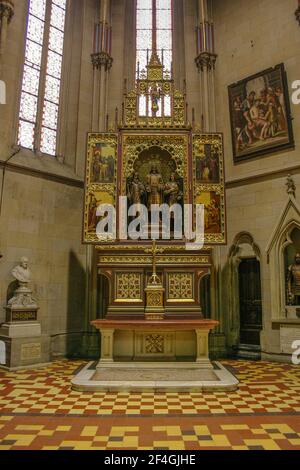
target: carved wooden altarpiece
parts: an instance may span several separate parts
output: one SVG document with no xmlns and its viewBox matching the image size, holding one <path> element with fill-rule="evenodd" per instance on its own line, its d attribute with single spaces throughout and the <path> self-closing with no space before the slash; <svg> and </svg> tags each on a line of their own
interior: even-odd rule
<svg viewBox="0 0 300 470">
<path fill-rule="evenodd" d="M 185 94 L 175 89 L 174 82 L 169 73 L 165 71 L 155 51 L 144 74 L 140 74 L 134 90 L 124 95 L 123 113 L 117 131 L 102 134 L 92 133 L 88 135 L 87 148 L 83 234 L 84 243 L 96 245 L 99 274 L 104 274 L 110 281 L 110 295 L 107 318 L 112 319 L 123 318 L 145 318 L 147 291 L 152 272 L 151 240 L 120 240 L 119 196 L 127 197 L 134 173 L 144 189 L 147 184 L 147 178 L 153 165 L 161 175 L 163 187 L 161 203 L 165 202 L 164 191 L 173 176 L 180 194 L 178 200 L 182 207 L 186 204 L 203 204 L 205 208 L 205 247 L 201 250 L 186 249 L 185 239 L 157 240 L 157 245 L 160 249 L 156 262 L 157 274 L 160 281 L 160 295 L 156 296 L 166 318 L 203 318 L 207 312 L 201 312 L 199 293 L 199 285 L 201 278 L 209 273 L 211 268 L 211 246 L 226 243 L 225 196 L 224 185 L 223 139 L 220 133 L 204 134 L 192 128 L 187 118 L 187 107 Z M 99 239 L 96 229 L 98 223 L 97 208 L 100 204 L 113 204 L 116 209 L 116 239 Z M 143 202 L 147 205 L 147 191 L 144 191 Z"/>
</svg>

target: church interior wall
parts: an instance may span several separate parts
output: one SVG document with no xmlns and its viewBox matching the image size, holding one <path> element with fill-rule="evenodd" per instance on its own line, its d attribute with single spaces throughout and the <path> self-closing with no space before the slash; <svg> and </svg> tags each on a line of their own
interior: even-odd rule
<svg viewBox="0 0 300 470">
<path fill-rule="evenodd" d="M 188 117 L 191 122 L 192 118 L 192 108 L 195 112 L 195 120 L 198 126 L 201 127 L 201 106 L 200 83 L 199 73 L 195 64 L 196 52 L 195 30 L 197 23 L 197 17 L 198 13 L 197 8 L 197 3 L 190 0 L 183 2 L 184 28 L 184 36 L 185 70 L 186 76 L 185 76 L 188 107 Z M 174 60 L 178 60 L 177 56 Z"/>
<path fill-rule="evenodd" d="M 287 0 L 283 2 L 279 0 L 253 0 L 249 2 L 237 0 L 214 0 L 214 15 L 216 50 L 218 56 L 216 66 L 216 104 L 217 128 L 224 133 L 225 158 L 226 176 L 227 182 L 234 180 L 261 174 L 276 170 L 288 169 L 299 164 L 300 122 L 300 107 L 291 103 L 291 110 L 295 142 L 295 149 L 256 158 L 234 166 L 232 155 L 232 148 L 227 87 L 231 84 L 281 63 L 285 65 L 288 80 L 290 97 L 292 93 L 291 86 L 292 82 L 299 79 L 299 64 L 297 58 L 300 44 L 299 25 L 294 17 L 295 5 L 294 0 Z"/>
<path fill-rule="evenodd" d="M 124 77 L 124 68 L 126 71 L 126 66 L 131 67 L 127 64 L 132 64 L 132 56 L 134 56 L 133 50 L 130 51 L 130 56 L 125 57 L 125 42 L 132 41 L 132 36 L 134 36 L 134 29 L 127 29 L 125 26 L 125 12 L 126 2 L 122 0 L 114 0 L 111 5 L 111 11 L 112 25 L 113 29 L 116 33 L 112 45 L 112 49 L 113 65 L 109 73 L 108 88 L 108 99 L 107 112 L 104 114 L 108 114 L 108 125 L 110 129 L 114 129 L 115 123 L 115 111 L 117 107 L 121 118 L 121 113 L 124 89 L 124 79 L 121 77 L 128 79 L 128 86 L 132 81 L 132 77 Z"/>
<path fill-rule="evenodd" d="M 226 271 L 229 249 L 238 233 L 245 231 L 250 232 L 261 251 L 261 268 L 263 315 L 263 331 L 261 335 L 261 344 L 263 352 L 279 357 L 280 352 L 279 329 L 272 326 L 270 271 L 270 266 L 267 259 L 266 248 L 279 216 L 287 200 L 285 184 L 287 175 L 291 172 L 297 187 L 300 181 L 299 153 L 300 133 L 300 107 L 291 102 L 295 148 L 251 159 L 235 165 L 233 160 L 227 86 L 242 79 L 281 63 L 285 65 L 288 81 L 290 98 L 292 93 L 291 83 L 299 78 L 299 65 L 297 59 L 300 43 L 299 26 L 294 16 L 295 4 L 293 0 L 284 1 L 254 0 L 247 2 L 236 0 L 215 0 L 213 13 L 215 28 L 216 51 L 218 55 L 216 66 L 216 106 L 217 130 L 224 132 L 225 162 L 227 189 L 227 211 L 228 245 L 221 249 L 224 275 L 224 285 L 227 286 Z M 225 302 L 224 314 L 229 315 L 228 297 L 223 286 L 223 298 Z"/>
<path fill-rule="evenodd" d="M 58 142 L 58 158 L 50 157 L 17 147 L 17 121 L 24 54 L 28 1 L 20 0 L 15 4 L 15 15 L 9 27 L 7 45 L 2 61 L 2 75 L 7 87 L 7 105 L 1 105 L 0 120 L 0 189 L 2 193 L 1 206 L 0 241 L 1 266 L 0 273 L 0 323 L 5 321 L 4 307 L 7 300 L 7 289 L 12 280 L 10 272 L 22 256 L 27 256 L 33 273 L 33 290 L 40 307 L 38 319 L 41 323 L 42 335 L 50 341 L 50 349 L 43 360 L 80 352 L 83 333 L 86 329 L 85 313 L 86 247 L 81 244 L 83 193 L 83 177 L 85 169 L 86 135 L 91 125 L 92 90 L 93 71 L 90 60 L 93 44 L 93 30 L 97 6 L 93 0 L 72 0 L 66 24 L 65 56 L 62 80 L 62 104 Z"/>
<path fill-rule="evenodd" d="M 0 322 L 4 321 L 4 308 L 11 269 L 22 255 L 29 257 L 34 277 L 34 290 L 38 298 L 43 333 L 52 337 L 52 352 L 56 355 L 65 355 L 69 346 L 75 350 L 80 341 L 79 335 L 86 329 L 85 306 L 86 247 L 81 244 L 83 181 L 86 147 L 86 134 L 91 128 L 93 73 L 90 56 L 93 48 L 93 31 L 95 19 L 99 13 L 99 3 L 94 0 L 72 0 L 67 22 L 63 84 L 63 95 L 58 159 L 16 149 L 17 117 L 24 50 L 27 7 L 27 0 L 19 0 L 15 2 L 15 14 L 9 28 L 7 45 L 3 59 L 3 77 L 7 86 L 7 105 L 1 106 L 0 121 L 0 190 L 3 184 L 0 235 L 1 268 L 0 273 Z M 223 280 L 221 319 L 222 325 L 226 325 L 230 307 L 225 293 L 228 282 L 226 275 L 229 251 L 237 234 L 247 230 L 261 250 L 261 264 L 264 330 L 261 337 L 263 350 L 268 353 L 280 354 L 279 332 L 272 327 L 270 272 L 266 251 L 270 237 L 287 197 L 285 186 L 286 176 L 290 171 L 298 188 L 300 183 L 299 147 L 300 141 L 300 107 L 291 103 L 295 149 L 258 157 L 236 165 L 233 161 L 227 86 L 257 72 L 283 62 L 286 68 L 291 96 L 291 83 L 299 78 L 299 26 L 294 16 L 295 0 L 213 0 L 213 11 L 217 59 L 215 74 L 217 130 L 224 132 L 226 178 L 227 184 L 227 214 L 228 244 L 220 249 Z M 108 97 L 105 113 L 109 115 L 109 127 L 113 126 L 116 106 L 121 111 L 123 96 L 123 77 L 128 79 L 128 86 L 133 83 L 134 69 L 134 31 L 132 24 L 133 0 L 112 0 L 111 5 L 111 18 L 114 34 L 112 55 L 114 60 L 107 85 Z M 202 102 L 199 73 L 195 64 L 196 51 L 195 32 L 198 11 L 197 2 L 193 0 L 175 0 L 176 18 L 181 17 L 180 25 L 175 28 L 175 78 L 180 89 L 185 78 L 189 108 L 189 120 L 194 107 L 196 124 L 201 125 Z M 235 332 L 229 342 L 230 348 L 238 336 Z M 71 274 L 72 265 L 75 275 Z M 68 337 L 75 338 L 69 342 Z"/>
</svg>

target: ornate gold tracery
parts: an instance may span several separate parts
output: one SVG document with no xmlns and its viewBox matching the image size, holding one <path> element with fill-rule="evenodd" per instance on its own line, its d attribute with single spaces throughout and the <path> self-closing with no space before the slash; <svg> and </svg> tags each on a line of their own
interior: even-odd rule
<svg viewBox="0 0 300 470">
<path fill-rule="evenodd" d="M 172 73 L 165 71 L 155 50 L 153 50 L 147 69 L 144 73 L 139 73 L 134 91 L 125 92 L 122 117 L 118 131 L 114 134 L 90 134 L 88 140 L 88 153 L 86 177 L 86 200 L 84 220 L 84 242 L 103 245 L 108 250 L 114 240 L 99 240 L 96 233 L 89 225 L 89 220 L 93 220 L 92 213 L 96 202 L 114 204 L 118 209 L 117 196 L 128 196 L 128 192 L 134 173 L 137 172 L 141 182 L 145 184 L 153 162 L 158 168 L 165 186 L 170 179 L 171 173 L 175 173 L 180 190 L 182 203 L 194 205 L 194 229 L 195 225 L 195 206 L 201 204 L 205 206 L 205 245 L 224 244 L 226 240 L 225 197 L 223 157 L 223 137 L 220 133 L 204 134 L 200 132 L 194 133 L 187 119 L 187 106 L 185 94 L 175 89 Z M 95 182 L 92 176 L 95 147 L 102 143 L 113 148 L 115 167 L 114 180 L 107 182 Z M 170 98 L 171 108 L 168 117 L 164 112 L 164 100 L 166 96 Z M 140 100 L 142 96 L 146 97 L 146 112 L 144 116 L 140 115 Z M 126 242 L 118 241 L 116 249 L 126 248 Z M 153 97 L 153 89 L 160 92 Z M 170 240 L 170 246 L 177 246 Z"/>
<path fill-rule="evenodd" d="M 190 129 L 191 127 L 187 119 L 187 111 L 186 98 L 185 94 L 175 89 L 175 84 L 170 72 L 165 71 L 156 52 L 153 52 L 145 73 L 139 73 L 136 82 L 135 90 L 125 94 L 124 98 L 123 113 L 121 127 L 125 129 L 141 129 L 145 128 L 152 129 Z M 144 102 L 144 111 L 141 115 L 141 108 L 142 99 Z M 168 106 L 170 108 L 167 113 Z"/>
<path fill-rule="evenodd" d="M 148 150 L 155 147 L 165 150 L 170 154 L 176 166 L 176 172 L 184 181 L 185 203 L 188 199 L 187 168 L 188 146 L 188 135 L 165 134 L 147 135 L 124 134 L 122 141 L 123 156 L 122 187 L 122 194 L 126 194 L 126 179 L 131 176 L 134 170 L 134 166 L 141 153 L 145 150 Z"/>
</svg>

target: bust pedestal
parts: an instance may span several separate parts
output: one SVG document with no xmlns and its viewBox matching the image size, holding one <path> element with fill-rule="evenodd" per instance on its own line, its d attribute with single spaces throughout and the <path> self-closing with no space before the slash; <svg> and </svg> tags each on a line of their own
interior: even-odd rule
<svg viewBox="0 0 300 470">
<path fill-rule="evenodd" d="M 6 322 L 0 326 L 0 341 L 5 344 L 4 353 L 1 362 L 1 366 L 11 370 L 16 368 L 38 364 L 48 361 L 48 339 L 42 336 L 41 331 L 41 326 L 38 320 L 38 312 L 39 308 L 35 300 L 32 296 L 32 292 L 26 283 L 20 283 L 19 287 L 15 292 L 14 297 L 10 300 L 5 308 L 6 312 Z"/>
</svg>

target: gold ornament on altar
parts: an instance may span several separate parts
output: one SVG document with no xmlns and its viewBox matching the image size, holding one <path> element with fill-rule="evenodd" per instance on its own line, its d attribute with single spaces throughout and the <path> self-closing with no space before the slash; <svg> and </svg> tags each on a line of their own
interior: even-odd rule
<svg viewBox="0 0 300 470">
<path fill-rule="evenodd" d="M 125 93 L 122 119 L 120 127 L 125 129 L 136 128 L 169 129 L 167 128 L 192 129 L 187 117 L 187 111 L 186 98 L 185 94 L 176 89 L 172 75 L 172 70 L 166 70 L 155 49 L 154 49 L 145 70 L 137 70 L 137 77 L 135 89 L 131 92 Z"/>
<path fill-rule="evenodd" d="M 152 248 L 150 249 L 145 249 L 145 253 L 149 253 L 152 254 L 152 275 L 150 278 L 148 285 L 160 285 L 161 287 L 161 281 L 157 274 L 156 265 L 157 267 L 157 255 L 160 254 L 164 253 L 164 249 L 162 248 L 158 248 L 155 239 L 152 243 Z"/>
<path fill-rule="evenodd" d="M 163 287 L 161 280 L 157 274 L 157 255 L 164 252 L 164 248 L 158 248 L 155 240 L 154 239 L 151 249 L 146 249 L 145 252 L 152 254 L 152 274 L 148 282 L 147 286 L 145 290 L 146 298 L 146 303 L 145 316 L 146 320 L 164 320 L 164 294 L 165 290 Z"/>
</svg>

